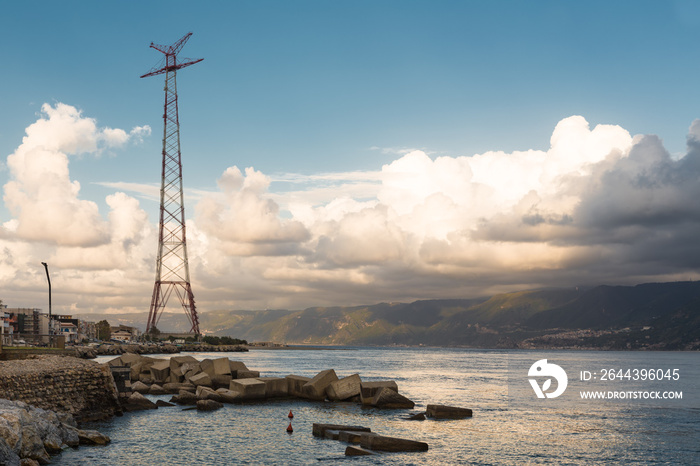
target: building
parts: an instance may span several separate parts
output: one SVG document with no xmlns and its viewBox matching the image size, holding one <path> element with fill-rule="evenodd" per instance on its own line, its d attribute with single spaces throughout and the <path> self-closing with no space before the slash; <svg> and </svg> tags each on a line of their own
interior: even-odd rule
<svg viewBox="0 0 700 466">
<path fill-rule="evenodd" d="M 32 335 L 40 335 L 40 309 L 32 308 L 6 308 L 5 312 L 17 318 L 12 319 L 13 333 L 17 334 Z"/>
<path fill-rule="evenodd" d="M 111 333 L 111 339 L 120 341 L 125 342 L 129 342 L 138 341 L 141 335 L 141 332 L 138 328 L 124 325 L 110 327 Z"/>
<path fill-rule="evenodd" d="M 78 326 L 71 322 L 60 322 L 60 328 L 59 335 L 64 335 L 66 343 L 74 343 L 78 341 Z"/>
</svg>

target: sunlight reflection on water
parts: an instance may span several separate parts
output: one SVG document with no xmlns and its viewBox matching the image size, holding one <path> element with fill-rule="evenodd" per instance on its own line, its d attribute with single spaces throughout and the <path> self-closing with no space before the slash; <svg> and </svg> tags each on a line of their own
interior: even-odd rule
<svg viewBox="0 0 700 466">
<path fill-rule="evenodd" d="M 265 376 L 283 376 L 292 373 L 311 377 L 324 368 L 334 368 L 340 377 L 359 372 L 364 380 L 395 379 L 401 392 L 416 402 L 416 412 L 423 410 L 428 403 L 444 404 L 473 408 L 475 417 L 466 420 L 409 422 L 404 420 L 406 411 L 380 411 L 350 403 L 316 403 L 293 400 L 274 401 L 261 404 L 228 405 L 215 412 L 184 411 L 179 407 L 132 413 L 92 426 L 112 437 L 112 445 L 66 451 L 52 461 L 57 464 L 131 465 L 152 464 L 192 465 L 241 464 L 311 464 L 344 460 L 344 443 L 311 437 L 311 427 L 313 422 L 364 425 L 381 434 L 425 441 L 431 446 L 427 453 L 398 453 L 352 459 L 353 464 L 594 464 L 648 464 L 661 463 L 692 464 L 700 453 L 697 440 L 700 429 L 700 410 L 680 404 L 663 406 L 629 403 L 561 403 L 554 407 L 541 405 L 528 393 L 520 403 L 513 403 L 513 389 L 509 387 L 508 368 L 514 360 L 529 364 L 536 355 L 527 352 L 424 348 L 358 348 L 343 350 L 258 350 L 245 353 L 202 353 L 194 355 L 199 359 L 225 356 L 242 361 Z M 551 352 L 559 359 L 573 365 L 604 362 L 610 365 L 633 364 L 640 360 L 650 364 L 678 364 L 698 382 L 698 354 L 688 353 L 638 353 Z M 287 414 L 292 408 L 294 432 L 291 436 L 284 431 L 288 423 Z M 169 396 L 153 397 L 168 400 Z"/>
</svg>

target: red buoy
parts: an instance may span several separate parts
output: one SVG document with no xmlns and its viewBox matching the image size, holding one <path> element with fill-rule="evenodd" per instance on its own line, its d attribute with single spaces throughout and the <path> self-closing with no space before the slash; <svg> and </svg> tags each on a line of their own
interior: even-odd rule
<svg viewBox="0 0 700 466">
<path fill-rule="evenodd" d="M 288 427 L 287 427 L 286 431 L 291 434 L 292 432 L 293 434 L 293 430 L 291 422 L 290 422 Z"/>
<path fill-rule="evenodd" d="M 294 416 L 291 410 L 290 411 L 288 415 L 288 417 L 289 419 L 293 419 Z"/>
</svg>

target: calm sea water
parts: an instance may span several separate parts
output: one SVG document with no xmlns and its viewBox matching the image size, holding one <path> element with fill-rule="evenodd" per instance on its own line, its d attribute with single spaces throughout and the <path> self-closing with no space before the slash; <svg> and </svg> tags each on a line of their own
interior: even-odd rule
<svg viewBox="0 0 700 466">
<path fill-rule="evenodd" d="M 225 406 L 216 412 L 183 411 L 181 406 L 128 414 L 111 420 L 89 425 L 110 436 L 113 442 L 105 447 L 83 447 L 61 453 L 51 463 L 67 465 L 150 465 L 291 464 L 446 464 L 576 464 L 700 464 L 700 353 L 633 352 L 503 351 L 433 348 L 349 348 L 336 350 L 256 350 L 245 353 L 194 353 L 197 359 L 223 357 L 242 361 L 265 376 L 283 376 L 292 373 L 311 377 L 325 368 L 334 368 L 340 377 L 357 373 L 365 380 L 396 379 L 401 392 L 416 402 L 416 413 L 433 403 L 472 408 L 475 414 L 471 419 L 447 421 L 405 421 L 406 411 L 382 411 L 349 403 L 318 403 L 293 400 Z M 370 457 L 344 457 L 345 443 L 312 437 L 312 424 L 316 422 L 370 426 L 373 432 L 428 442 L 430 450 L 424 453 L 387 453 Z M 555 399 L 538 399 L 528 381 L 527 371 L 535 361 L 545 358 L 565 369 L 569 379 L 565 394 Z M 683 391 L 682 400 L 580 400 L 581 390 L 610 391 Z M 678 369 L 679 380 L 668 379 L 635 381 L 616 369 Z M 622 378 L 608 382 L 600 380 L 603 370 L 614 369 Z M 286 433 L 289 409 L 294 412 L 292 435 Z M 591 381 L 581 381 L 581 371 L 591 372 Z"/>
</svg>

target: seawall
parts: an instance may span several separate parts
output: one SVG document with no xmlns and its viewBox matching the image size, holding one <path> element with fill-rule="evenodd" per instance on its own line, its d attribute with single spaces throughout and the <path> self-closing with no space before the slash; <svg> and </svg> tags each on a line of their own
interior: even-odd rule
<svg viewBox="0 0 700 466">
<path fill-rule="evenodd" d="M 97 363 L 72 357 L 50 356 L 41 355 L 22 360 L 0 362 L 0 398 L 11 400 L 18 400 L 39 408 L 72 414 L 78 422 L 105 419 L 122 412 L 113 378 L 108 367 Z"/>
</svg>

